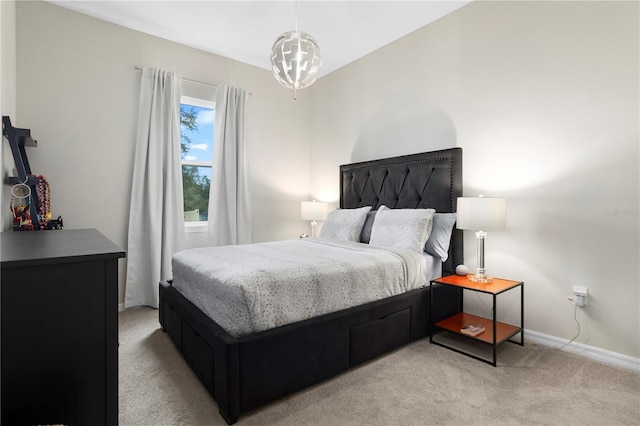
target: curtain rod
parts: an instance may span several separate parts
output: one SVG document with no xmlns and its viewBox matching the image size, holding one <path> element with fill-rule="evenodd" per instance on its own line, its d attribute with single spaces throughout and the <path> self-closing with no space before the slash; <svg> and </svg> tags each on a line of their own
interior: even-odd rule
<svg viewBox="0 0 640 426">
<path fill-rule="evenodd" d="M 183 80 L 184 80 L 191 83 L 198 84 L 211 87 L 217 87 L 217 85 L 215 84 L 206 83 L 181 77 L 182 79 Z M 139 66 L 134 66 L 135 70 L 140 71 L 144 70 L 143 69 L 143 67 Z"/>
<path fill-rule="evenodd" d="M 195 80 L 185 78 L 181 77 L 181 79 L 190 83 L 197 84 L 210 87 L 217 87 L 217 84 L 214 84 L 202 82 Z M 133 68 L 138 71 L 142 71 L 144 67 L 138 66 L 137 65 Z M 253 93 L 249 92 L 249 96 L 253 96 Z"/>
</svg>

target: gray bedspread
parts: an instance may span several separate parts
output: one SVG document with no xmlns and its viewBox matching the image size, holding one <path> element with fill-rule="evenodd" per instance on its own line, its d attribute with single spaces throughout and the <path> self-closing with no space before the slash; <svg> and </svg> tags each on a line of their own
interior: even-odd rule
<svg viewBox="0 0 640 426">
<path fill-rule="evenodd" d="M 206 314 L 233 336 L 246 335 L 392 296 L 426 285 L 429 277 L 424 257 L 412 251 L 351 242 L 314 238 L 242 245 L 191 249 L 177 253 L 173 258 L 173 286 Z"/>
</svg>

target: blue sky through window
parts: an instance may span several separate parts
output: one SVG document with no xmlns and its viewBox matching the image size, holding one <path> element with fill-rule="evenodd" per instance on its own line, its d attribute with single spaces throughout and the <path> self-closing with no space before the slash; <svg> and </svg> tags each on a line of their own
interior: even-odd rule
<svg viewBox="0 0 640 426">
<path fill-rule="evenodd" d="M 215 110 L 186 104 L 181 104 L 181 110 L 188 111 L 192 109 L 196 112 L 198 131 L 191 131 L 183 126 L 181 126 L 181 133 L 189 137 L 191 143 L 188 147 L 188 151 L 183 156 L 183 160 L 196 161 L 212 162 L 213 152 L 214 113 L 215 115 Z M 210 178 L 211 176 L 209 168 L 200 168 L 202 174 L 206 175 Z"/>
</svg>

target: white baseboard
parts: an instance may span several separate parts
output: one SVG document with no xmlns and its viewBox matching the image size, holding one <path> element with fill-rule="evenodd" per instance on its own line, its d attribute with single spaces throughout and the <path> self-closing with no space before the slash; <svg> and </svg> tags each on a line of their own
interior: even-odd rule
<svg viewBox="0 0 640 426">
<path fill-rule="evenodd" d="M 563 351 L 569 352 L 612 365 L 635 371 L 640 373 L 640 358 L 636 358 L 576 342 L 572 342 L 567 345 L 568 340 L 525 329 L 525 342 L 528 341 L 544 346 L 556 348 L 562 348 Z"/>
</svg>

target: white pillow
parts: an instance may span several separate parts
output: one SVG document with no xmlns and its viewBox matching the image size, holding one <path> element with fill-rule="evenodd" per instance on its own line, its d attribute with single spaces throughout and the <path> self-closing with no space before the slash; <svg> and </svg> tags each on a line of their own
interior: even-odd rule
<svg viewBox="0 0 640 426">
<path fill-rule="evenodd" d="M 382 205 L 378 210 L 373 225 L 369 244 L 408 249 L 416 252 L 422 254 L 427 240 L 431 231 L 434 209 L 389 209 Z"/>
<path fill-rule="evenodd" d="M 358 242 L 362 228 L 367 216 L 367 213 L 371 210 L 371 206 L 367 206 L 362 208 L 350 209 L 341 209 L 335 210 L 329 213 L 319 232 L 319 237 L 341 240 L 353 241 Z"/>
<path fill-rule="evenodd" d="M 443 263 L 447 260 L 451 237 L 454 225 L 456 221 L 456 213 L 435 213 L 432 222 L 432 229 L 427 241 L 425 248 L 425 251 L 431 255 L 440 257 Z"/>
</svg>

